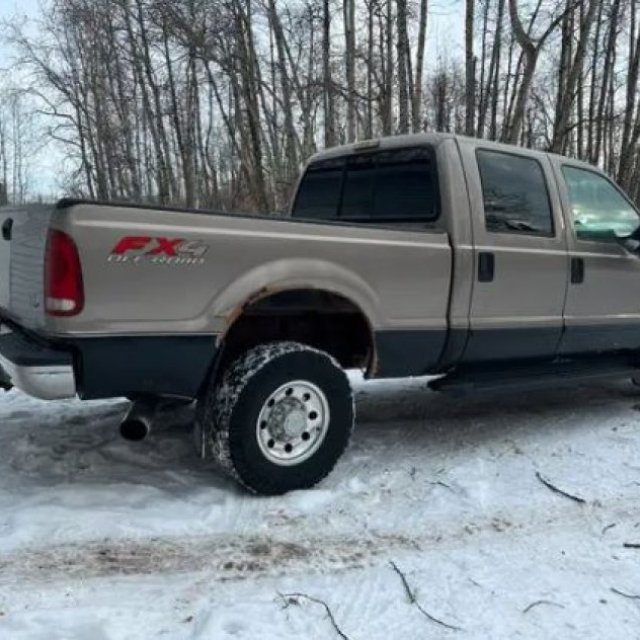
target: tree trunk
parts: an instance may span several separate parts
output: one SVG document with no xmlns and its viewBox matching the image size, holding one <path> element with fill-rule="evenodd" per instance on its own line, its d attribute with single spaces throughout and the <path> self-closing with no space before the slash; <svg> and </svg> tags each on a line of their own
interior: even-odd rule
<svg viewBox="0 0 640 640">
<path fill-rule="evenodd" d="M 323 73 L 323 92 L 324 114 L 324 143 L 325 147 L 330 147 L 336 145 L 335 124 L 335 104 L 333 84 L 331 70 L 331 24 L 330 5 L 329 0 L 323 0 L 323 41 L 322 45 Z"/>
<path fill-rule="evenodd" d="M 476 64 L 473 47 L 474 41 L 474 24 L 475 0 L 466 0 L 465 8 L 465 134 L 469 136 L 474 136 L 475 104 L 475 68 Z"/>
<path fill-rule="evenodd" d="M 353 142 L 356 138 L 356 81 L 355 72 L 356 50 L 355 25 L 355 0 L 343 0 L 343 13 L 345 29 L 345 60 L 347 87 L 347 142 Z"/>
</svg>

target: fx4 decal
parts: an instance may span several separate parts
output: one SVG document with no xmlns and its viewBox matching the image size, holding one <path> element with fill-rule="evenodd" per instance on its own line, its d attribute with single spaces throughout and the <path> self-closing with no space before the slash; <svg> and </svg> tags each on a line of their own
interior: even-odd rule
<svg viewBox="0 0 640 640">
<path fill-rule="evenodd" d="M 125 236 L 120 238 L 111 251 L 108 257 L 109 262 L 136 264 L 146 262 L 154 264 L 187 264 L 191 265 L 204 264 L 204 256 L 210 246 L 199 240 L 187 240 L 183 238 L 176 238 L 141 236 Z"/>
</svg>

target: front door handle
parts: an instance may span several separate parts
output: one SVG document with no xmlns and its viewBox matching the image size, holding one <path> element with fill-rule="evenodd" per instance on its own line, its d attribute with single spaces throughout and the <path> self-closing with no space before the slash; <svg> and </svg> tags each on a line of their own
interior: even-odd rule
<svg viewBox="0 0 640 640">
<path fill-rule="evenodd" d="M 585 268 L 584 259 L 579 257 L 571 257 L 571 284 L 580 284 L 584 282 L 584 276 Z"/>
<path fill-rule="evenodd" d="M 491 282 L 494 280 L 495 266 L 495 258 L 493 253 L 489 252 L 480 252 L 478 255 L 478 282 Z"/>
</svg>

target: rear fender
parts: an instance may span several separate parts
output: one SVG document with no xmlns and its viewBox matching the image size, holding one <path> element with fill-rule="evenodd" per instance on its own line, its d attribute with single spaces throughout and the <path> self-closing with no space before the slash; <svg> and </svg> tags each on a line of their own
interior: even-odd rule
<svg viewBox="0 0 640 640">
<path fill-rule="evenodd" d="M 293 259 L 271 262 L 260 266 L 246 273 L 221 291 L 211 303 L 210 313 L 221 324 L 220 329 L 223 335 L 248 306 L 263 298 L 282 291 L 297 289 L 317 289 L 340 295 L 350 301 L 362 311 L 371 327 L 381 326 L 378 295 L 362 278 L 338 265 L 318 260 Z"/>
</svg>

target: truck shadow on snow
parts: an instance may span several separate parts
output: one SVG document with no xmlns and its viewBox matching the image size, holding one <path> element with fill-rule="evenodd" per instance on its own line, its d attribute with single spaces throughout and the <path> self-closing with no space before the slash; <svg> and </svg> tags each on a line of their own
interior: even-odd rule
<svg viewBox="0 0 640 640">
<path fill-rule="evenodd" d="M 625 381 L 520 392 L 473 393 L 464 395 L 440 394 L 429 391 L 423 378 L 404 381 L 356 381 L 357 425 L 346 458 L 355 451 L 364 452 L 386 438 L 390 430 L 394 433 L 393 445 L 398 458 L 404 447 L 414 455 L 424 449 L 425 462 L 453 444 L 467 446 L 475 454 L 477 447 L 494 439 L 522 437 L 534 432 L 538 438 L 564 430 L 567 439 L 586 422 L 593 423 L 617 413 L 632 411 L 640 400 L 640 391 Z M 0 403 L 0 418 L 4 423 L 0 435 L 0 469 L 4 478 L 19 476 L 26 483 L 50 482 L 113 483 L 121 482 L 169 485 L 186 488 L 198 484 L 214 484 L 226 490 L 238 491 L 207 462 L 198 459 L 190 432 L 188 413 L 181 417 L 179 425 L 167 419 L 142 443 L 125 442 L 117 435 L 117 427 L 129 405 L 124 401 L 88 403 L 66 402 L 57 405 L 30 400 L 19 395 L 19 402 Z"/>
</svg>

